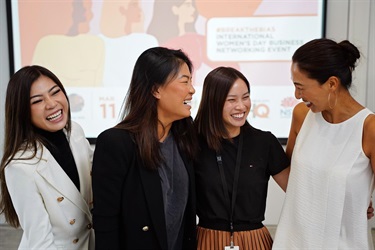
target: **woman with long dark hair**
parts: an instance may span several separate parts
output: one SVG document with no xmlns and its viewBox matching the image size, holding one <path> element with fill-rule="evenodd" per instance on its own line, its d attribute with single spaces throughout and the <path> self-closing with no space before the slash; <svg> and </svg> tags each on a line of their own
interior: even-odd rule
<svg viewBox="0 0 375 250">
<path fill-rule="evenodd" d="M 269 178 L 272 177 L 285 192 L 287 184 L 289 171 L 289 161 L 282 147 L 277 139 L 272 133 L 260 130 L 250 125 L 246 120 L 251 108 L 250 89 L 250 84 L 244 75 L 236 69 L 228 67 L 218 67 L 210 72 L 205 78 L 201 102 L 195 119 L 195 123 L 199 137 L 200 152 L 195 161 L 195 169 L 197 196 L 197 214 L 199 218 L 198 231 L 198 249 L 202 250 L 230 248 L 236 246 L 241 250 L 260 249 L 272 249 L 272 239 L 270 233 L 263 224 Z"/>
<path fill-rule="evenodd" d="M 192 64 L 189 58 L 180 50 L 173 50 L 161 47 L 155 47 L 144 51 L 137 60 L 134 69 L 122 116 L 122 121 L 116 126 L 105 131 L 98 136 L 95 150 L 93 167 L 94 219 L 94 227 L 96 231 L 96 249 L 195 249 L 196 245 L 195 183 L 192 162 L 194 155 L 196 139 L 194 135 L 193 123 L 190 113 L 192 96 L 195 92 L 192 83 Z"/>
<path fill-rule="evenodd" d="M 92 156 L 92 150 L 80 126 L 71 121 L 70 109 L 67 95 L 62 84 L 54 74 L 46 68 L 38 66 L 27 66 L 22 68 L 11 77 L 7 89 L 5 107 L 5 133 L 4 152 L 0 167 L 1 191 L 0 210 L 5 216 L 6 221 L 12 226 L 23 228 L 23 234 L 19 249 L 94 249 L 93 234 L 90 211 L 92 200 L 91 180 L 90 176 Z"/>
</svg>

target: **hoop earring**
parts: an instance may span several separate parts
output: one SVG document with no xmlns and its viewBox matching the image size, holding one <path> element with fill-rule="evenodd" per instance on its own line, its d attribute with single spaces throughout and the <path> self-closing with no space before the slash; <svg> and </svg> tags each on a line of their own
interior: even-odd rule
<svg viewBox="0 0 375 250">
<path fill-rule="evenodd" d="M 335 99 L 333 107 L 331 104 L 330 98 L 331 100 L 331 92 L 329 92 L 328 97 L 328 105 L 331 110 L 334 109 L 337 103 L 337 96 L 335 93 Z"/>
</svg>

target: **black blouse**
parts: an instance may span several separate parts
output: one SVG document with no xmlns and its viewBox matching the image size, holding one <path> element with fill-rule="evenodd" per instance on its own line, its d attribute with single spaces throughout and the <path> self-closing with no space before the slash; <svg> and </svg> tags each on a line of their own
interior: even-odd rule
<svg viewBox="0 0 375 250">
<path fill-rule="evenodd" d="M 243 137 L 243 145 L 236 201 L 233 216 L 234 230 L 239 231 L 255 229 L 263 226 L 262 222 L 264 219 L 269 178 L 273 175 L 277 174 L 290 165 L 289 161 L 281 145 L 277 139 L 272 133 L 263 131 L 248 126 L 242 128 Z M 206 142 L 201 137 L 200 142 L 200 153 L 195 164 L 196 187 L 197 197 L 197 214 L 199 218 L 199 225 L 207 228 L 229 231 L 229 218 L 230 204 L 226 201 L 215 152 L 209 148 Z M 221 153 L 223 164 L 224 172 L 231 199 L 233 186 L 234 170 L 236 162 L 236 154 L 238 146 L 238 137 L 233 138 L 233 143 L 228 140 L 223 140 Z"/>
<path fill-rule="evenodd" d="M 62 130 L 55 132 L 50 132 L 43 130 L 36 131 L 43 136 L 47 141 L 44 146 L 49 150 L 57 162 L 69 177 L 76 186 L 79 191 L 80 189 L 80 185 L 78 172 L 72 152 L 68 141 L 65 134 Z"/>
</svg>

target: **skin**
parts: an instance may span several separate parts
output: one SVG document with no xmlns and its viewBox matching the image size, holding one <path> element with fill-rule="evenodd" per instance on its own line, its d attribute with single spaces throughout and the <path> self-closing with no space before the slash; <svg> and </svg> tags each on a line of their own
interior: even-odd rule
<svg viewBox="0 0 375 250">
<path fill-rule="evenodd" d="M 239 135 L 240 131 L 240 127 L 244 125 L 247 117 L 249 113 L 251 105 L 250 94 L 246 84 L 242 79 L 237 79 L 232 86 L 227 96 L 223 109 L 223 118 L 224 124 L 231 138 L 235 137 L 235 136 Z"/>
<path fill-rule="evenodd" d="M 30 91 L 30 97 L 31 117 L 32 123 L 35 127 L 51 132 L 55 132 L 60 130 L 64 128 L 67 122 L 68 118 L 69 107 L 67 98 L 57 84 L 49 78 L 44 76 L 40 76 L 32 85 Z"/>
<path fill-rule="evenodd" d="M 125 21 L 124 30 L 124 34 L 129 34 L 133 32 L 133 24 L 142 22 L 142 12 L 139 1 L 137 0 L 133 0 L 135 1 L 129 1 L 128 6 L 120 6 L 119 9 L 120 12 L 123 16 Z"/>
<path fill-rule="evenodd" d="M 143 26 L 143 13 L 138 0 L 125 0 L 119 1 L 107 0 L 103 0 L 100 24 L 101 33 L 107 37 L 112 38 L 116 38 L 124 36 L 129 34 L 135 31 L 139 28 L 139 26 Z M 137 30 L 139 32 L 143 32 L 143 30 Z"/>
<path fill-rule="evenodd" d="M 246 121 L 248 115 L 250 111 L 251 105 L 250 94 L 246 84 L 242 79 L 237 79 L 233 85 L 228 93 L 223 109 L 223 118 L 225 126 L 231 138 L 232 138 L 240 134 L 240 127 L 244 125 Z M 290 166 L 279 173 L 273 176 L 273 178 L 278 185 L 285 191 L 287 186 L 290 169 Z"/>
<path fill-rule="evenodd" d="M 295 88 L 295 97 L 298 99 L 302 99 L 303 103 L 299 103 L 294 109 L 293 114 L 290 132 L 286 148 L 286 153 L 290 159 L 291 158 L 296 139 L 309 109 L 314 113 L 321 112 L 326 121 L 334 124 L 345 121 L 353 116 L 365 107 L 360 104 L 350 95 L 349 91 L 342 86 L 340 81 L 337 77 L 331 76 L 325 83 L 321 85 L 316 80 L 308 78 L 304 72 L 300 71 L 297 64 L 293 63 L 291 68 L 292 78 Z M 364 122 L 362 145 L 363 151 L 370 160 L 370 163 L 373 171 L 375 174 L 375 115 L 369 115 Z M 367 213 L 370 220 L 374 215 L 374 210 L 371 202 Z M 337 102 L 333 101 L 335 94 L 337 97 Z M 329 101 L 328 96 L 331 92 L 331 98 Z"/>
<path fill-rule="evenodd" d="M 179 34 L 181 36 L 185 34 L 186 33 L 185 29 L 185 25 L 188 23 L 191 23 L 195 21 L 194 12 L 195 14 L 195 9 L 192 3 L 192 0 L 186 0 L 184 3 L 179 6 L 173 6 L 172 9 L 173 14 L 178 16 L 178 20 Z"/>
<path fill-rule="evenodd" d="M 159 87 L 153 94 L 156 99 L 157 97 L 157 104 L 158 120 L 161 122 L 158 126 L 158 131 L 159 137 L 161 142 L 164 141 L 168 134 L 173 122 L 190 116 L 191 114 L 191 103 L 192 97 L 195 92 L 195 90 L 192 84 L 192 77 L 190 72 L 188 66 L 184 63 L 181 67 L 176 77 L 172 79 L 169 83 Z"/>
</svg>

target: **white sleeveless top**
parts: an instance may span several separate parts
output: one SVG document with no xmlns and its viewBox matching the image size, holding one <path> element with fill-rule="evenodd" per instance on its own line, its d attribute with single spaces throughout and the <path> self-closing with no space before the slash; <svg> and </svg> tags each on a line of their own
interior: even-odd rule
<svg viewBox="0 0 375 250">
<path fill-rule="evenodd" d="M 373 173 L 369 159 L 364 153 L 362 147 L 362 138 L 364 121 L 371 111 L 365 108 L 346 121 L 336 124 L 328 123 L 323 117 L 321 113 L 308 112 L 297 138 L 292 156 L 291 169 L 285 200 L 279 223 L 277 229 L 273 249 L 373 249 L 371 234 L 368 227 L 367 212 L 373 188 Z"/>
</svg>

